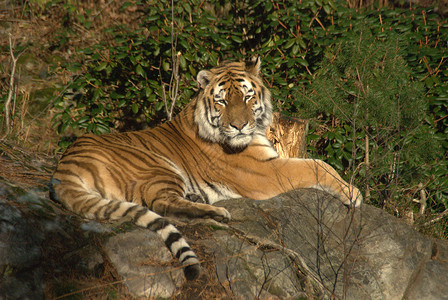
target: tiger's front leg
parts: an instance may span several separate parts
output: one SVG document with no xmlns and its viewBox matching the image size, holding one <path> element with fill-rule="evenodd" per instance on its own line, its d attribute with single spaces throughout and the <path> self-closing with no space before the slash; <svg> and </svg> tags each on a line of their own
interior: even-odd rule
<svg viewBox="0 0 448 300">
<path fill-rule="evenodd" d="M 305 188 L 313 188 L 325 191 L 339 198 L 345 205 L 357 207 L 361 205 L 363 198 L 359 189 L 343 180 L 336 170 L 326 163 L 320 160 L 314 159 L 305 159 L 291 158 L 289 159 L 277 159 L 273 161 L 274 167 L 278 169 L 277 177 L 282 186 L 282 187 Z"/>
<path fill-rule="evenodd" d="M 165 195 L 154 200 L 153 203 L 152 210 L 162 215 L 168 215 L 187 216 L 191 218 L 212 218 L 220 222 L 226 222 L 230 221 L 231 217 L 230 213 L 226 209 L 222 207 L 218 207 L 203 203 L 198 203 L 192 202 L 182 197 L 177 194 L 170 193 L 166 193 Z"/>
<path fill-rule="evenodd" d="M 359 190 L 352 185 L 344 181 L 332 167 L 321 160 L 307 159 L 290 158 L 288 159 L 274 159 L 269 161 L 261 162 L 252 161 L 251 168 L 257 172 L 252 172 L 251 177 L 247 182 L 256 182 L 256 184 L 250 185 L 243 185 L 236 182 L 237 190 L 242 190 L 241 194 L 246 197 L 259 200 L 265 200 L 286 192 L 299 188 L 314 188 L 326 191 L 340 199 L 344 204 L 357 207 L 362 203 L 362 196 Z"/>
</svg>

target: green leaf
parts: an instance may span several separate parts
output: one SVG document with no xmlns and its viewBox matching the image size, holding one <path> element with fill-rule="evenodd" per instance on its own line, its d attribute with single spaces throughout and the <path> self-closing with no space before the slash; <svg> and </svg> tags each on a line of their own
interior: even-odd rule
<svg viewBox="0 0 448 300">
<path fill-rule="evenodd" d="M 180 67 L 183 69 L 181 70 L 186 70 L 187 64 L 185 57 L 182 55 L 180 56 L 179 57 L 179 61 Z"/>
<path fill-rule="evenodd" d="M 162 64 L 162 67 L 164 71 L 168 72 L 170 69 L 170 63 L 166 61 L 165 60 Z"/>
<path fill-rule="evenodd" d="M 183 7 L 186 12 L 190 14 L 192 13 L 192 11 L 191 6 L 187 3 L 189 2 L 185 2 L 184 4 L 183 2 Z"/>
<path fill-rule="evenodd" d="M 337 7 L 334 1 L 335 0 L 329 0 L 329 2 L 328 2 L 331 7 L 333 10 L 337 10 Z"/>
<path fill-rule="evenodd" d="M 153 16 L 148 16 L 145 18 L 146 22 L 152 22 L 160 19 L 160 16 L 158 15 L 151 15 Z"/>
<path fill-rule="evenodd" d="M 240 43 L 238 44 L 242 43 L 242 41 L 241 37 L 233 35 L 232 34 L 231 39 L 237 43 Z"/>
<path fill-rule="evenodd" d="M 136 73 L 139 75 L 143 77 L 146 77 L 146 73 L 143 69 L 141 65 L 137 65 L 136 69 Z"/>
<path fill-rule="evenodd" d="M 164 103 L 162 101 L 158 101 L 156 104 L 156 111 L 160 111 L 164 106 Z"/>
<path fill-rule="evenodd" d="M 77 121 L 79 124 L 84 123 L 88 121 L 89 121 L 90 117 L 89 119 L 89 116 L 84 116 L 82 117 Z"/>
<path fill-rule="evenodd" d="M 148 86 L 148 87 L 145 88 L 145 94 L 146 98 L 149 98 L 153 93 L 152 89 Z"/>
<path fill-rule="evenodd" d="M 108 64 L 107 62 L 103 62 L 101 63 L 100 63 L 98 67 L 95 69 L 98 71 L 100 71 L 106 68 Z"/>
<path fill-rule="evenodd" d="M 298 54 L 300 48 L 299 44 L 295 44 L 292 49 L 292 51 L 291 51 L 294 56 Z"/>
<path fill-rule="evenodd" d="M 298 59 L 298 63 L 305 67 L 308 67 L 309 65 L 309 63 L 305 60 L 306 59 L 300 58 Z"/>
<path fill-rule="evenodd" d="M 294 39 L 290 39 L 284 46 L 283 48 L 286 49 L 288 49 L 293 46 L 296 42 L 296 40 Z"/>
<path fill-rule="evenodd" d="M 131 107 L 132 110 L 134 114 L 138 114 L 137 113 L 139 109 L 139 105 L 137 103 L 133 103 Z"/>
</svg>

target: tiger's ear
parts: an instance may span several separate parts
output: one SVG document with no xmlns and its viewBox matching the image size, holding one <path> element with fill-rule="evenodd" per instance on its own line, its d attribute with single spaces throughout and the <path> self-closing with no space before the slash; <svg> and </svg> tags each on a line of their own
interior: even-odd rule
<svg viewBox="0 0 448 300">
<path fill-rule="evenodd" d="M 254 56 L 249 59 L 245 61 L 245 68 L 247 72 L 252 74 L 256 76 L 258 76 L 260 72 L 261 66 L 261 60 L 259 56 Z"/>
<path fill-rule="evenodd" d="M 198 74 L 197 76 L 197 80 L 201 88 L 204 89 L 210 82 L 212 74 L 210 71 L 205 70 L 201 70 Z"/>
</svg>

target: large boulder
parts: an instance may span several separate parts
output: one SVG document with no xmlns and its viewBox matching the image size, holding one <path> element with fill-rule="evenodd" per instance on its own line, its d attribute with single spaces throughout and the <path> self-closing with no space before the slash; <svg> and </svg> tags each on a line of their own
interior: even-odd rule
<svg viewBox="0 0 448 300">
<path fill-rule="evenodd" d="M 219 204 L 227 208 L 233 216 L 231 226 L 233 231 L 238 233 L 242 240 L 247 240 L 261 249 L 278 250 L 291 260 L 290 268 L 296 268 L 308 276 L 319 289 L 319 293 L 333 295 L 338 298 L 357 299 L 448 299 L 448 245 L 446 241 L 434 240 L 419 233 L 403 222 L 370 205 L 363 205 L 360 209 L 350 210 L 328 194 L 311 189 L 290 192 L 267 201 L 242 200 L 232 201 L 224 201 Z M 264 275 L 273 275 L 273 270 L 269 269 Z"/>
<path fill-rule="evenodd" d="M 338 298 L 357 299 L 443 299 L 448 293 L 448 246 L 446 242 L 425 237 L 403 222 L 367 204 L 358 209 L 349 209 L 331 196 L 321 191 L 309 189 L 294 191 L 263 202 L 246 199 L 220 201 L 217 205 L 225 207 L 231 212 L 233 220 L 227 225 L 211 221 L 196 221 L 179 227 L 190 237 L 190 242 L 204 261 L 204 273 L 199 280 L 204 286 L 213 282 L 222 287 L 221 293 L 232 298 L 296 298 L 302 296 L 315 296 L 332 295 Z M 125 280 L 139 278 L 143 284 L 128 284 L 129 291 L 135 295 L 158 296 L 176 296 L 183 281 L 178 268 L 166 263 L 169 258 L 161 240 L 156 235 L 145 233 L 141 228 L 113 238 L 123 240 L 118 244 L 114 242 L 115 251 L 123 257 L 119 260 L 111 259 L 118 270 L 132 270 L 132 272 L 120 272 Z M 148 266 L 145 261 L 159 261 L 163 252 L 165 263 L 158 266 Z M 111 252 L 108 242 L 105 248 L 107 253 Z M 201 232 L 195 236 L 190 232 Z M 165 281 L 164 287 L 159 286 Z"/>
</svg>

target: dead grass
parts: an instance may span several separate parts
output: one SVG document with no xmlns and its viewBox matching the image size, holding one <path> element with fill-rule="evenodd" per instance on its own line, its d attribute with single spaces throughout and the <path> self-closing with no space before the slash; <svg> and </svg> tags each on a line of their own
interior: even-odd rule
<svg viewBox="0 0 448 300">
<path fill-rule="evenodd" d="M 49 181 L 54 167 L 56 159 L 54 155 L 50 155 L 40 152 L 33 151 L 29 149 L 23 148 L 15 144 L 4 141 L 0 143 L 0 178 L 4 181 L 26 188 L 44 188 Z"/>
</svg>

